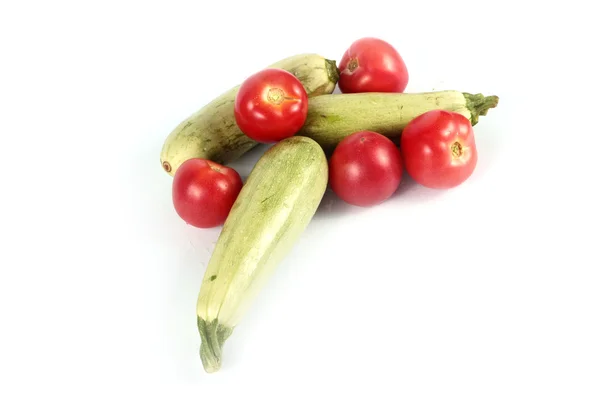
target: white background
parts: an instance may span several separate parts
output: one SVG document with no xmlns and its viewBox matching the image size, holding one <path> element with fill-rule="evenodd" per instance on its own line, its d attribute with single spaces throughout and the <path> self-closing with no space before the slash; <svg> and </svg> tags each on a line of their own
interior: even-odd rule
<svg viewBox="0 0 600 400">
<path fill-rule="evenodd" d="M 0 399 L 17 399 L 31 393 L 77 399 L 97 398 L 266 399 L 544 399 L 600 399 L 600 306 L 598 105 L 597 16 L 583 1 L 560 2 L 410 1 L 397 2 L 281 1 L 227 2 L 205 1 L 60 1 L 4 1 L 0 7 L 0 133 L 1 137 L 0 256 Z M 174 212 L 170 196 L 171 179 L 160 167 L 159 152 L 168 132 L 191 113 L 260 68 L 295 53 L 316 52 L 338 61 L 349 44 L 362 36 L 376 36 L 391 42 L 405 58 L 410 74 L 409 92 L 450 89 L 500 96 L 500 104 L 475 126 L 480 161 L 473 176 L 461 187 L 445 192 L 423 189 L 406 178 L 396 196 L 383 205 L 365 210 L 346 206 L 329 193 L 312 223 L 226 344 L 222 371 L 205 375 L 199 358 L 195 306 L 199 283 L 220 229 L 200 230 L 187 226 Z M 263 147 L 234 164 L 245 178 Z"/>
</svg>

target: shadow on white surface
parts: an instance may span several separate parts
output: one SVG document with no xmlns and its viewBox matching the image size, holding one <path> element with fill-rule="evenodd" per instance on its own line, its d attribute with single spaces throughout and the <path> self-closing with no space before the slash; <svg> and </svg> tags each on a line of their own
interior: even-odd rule
<svg viewBox="0 0 600 400">
<path fill-rule="evenodd" d="M 445 194 L 446 190 L 431 189 L 421 185 L 415 181 L 414 181 L 404 170 L 402 180 L 396 192 L 388 201 L 392 203 L 422 204 L 437 200 Z"/>
<path fill-rule="evenodd" d="M 337 196 L 329 186 L 327 190 L 314 218 L 316 220 L 334 218 L 346 218 L 350 215 L 357 216 L 378 209 L 383 206 L 388 207 L 392 204 L 402 206 L 402 204 L 408 205 L 413 204 L 423 204 L 435 200 L 444 195 L 445 190 L 435 190 L 424 187 L 413 180 L 404 172 L 401 182 L 396 192 L 388 199 L 380 204 L 368 207 L 361 207 L 352 205 L 347 203 Z"/>
<path fill-rule="evenodd" d="M 343 216 L 347 214 L 353 214 L 366 210 L 363 208 L 354 206 L 345 202 L 336 195 L 330 187 L 328 187 L 318 208 L 314 219 L 327 218 L 334 218 Z"/>
<path fill-rule="evenodd" d="M 246 153 L 238 159 L 226 165 L 236 170 L 240 175 L 244 183 L 247 179 L 256 163 L 266 150 L 272 146 L 272 144 L 260 144 L 255 147 Z"/>
</svg>

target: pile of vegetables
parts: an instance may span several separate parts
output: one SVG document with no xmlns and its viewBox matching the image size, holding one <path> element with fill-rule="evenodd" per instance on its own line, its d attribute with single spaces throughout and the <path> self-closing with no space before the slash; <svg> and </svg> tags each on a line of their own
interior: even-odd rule
<svg viewBox="0 0 600 400">
<path fill-rule="evenodd" d="M 369 37 L 356 40 L 344 53 L 339 64 L 315 54 L 301 54 L 280 61 L 250 76 L 240 85 L 221 95 L 179 124 L 166 138 L 161 154 L 161 165 L 173 177 L 172 194 L 174 208 L 183 221 L 197 228 L 223 227 L 201 283 L 197 304 L 197 324 L 201 340 L 200 355 L 205 371 L 215 373 L 221 366 L 223 345 L 243 316 L 253 299 L 311 221 L 328 187 L 343 201 L 359 207 L 376 206 L 391 198 L 399 187 L 404 172 L 418 183 L 429 188 L 448 189 L 461 185 L 473 174 L 478 157 L 473 128 L 488 110 L 497 106 L 499 97 L 450 90 L 424 93 L 405 93 L 409 77 L 407 68 L 398 51 L 384 40 Z M 273 144 L 259 159 L 245 182 L 230 164 L 261 143 Z M 332 94 L 337 84 L 342 94 Z"/>
</svg>

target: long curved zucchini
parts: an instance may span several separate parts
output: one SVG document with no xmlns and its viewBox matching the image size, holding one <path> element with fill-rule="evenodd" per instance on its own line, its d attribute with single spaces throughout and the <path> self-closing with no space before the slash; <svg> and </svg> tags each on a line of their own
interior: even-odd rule
<svg viewBox="0 0 600 400">
<path fill-rule="evenodd" d="M 208 372 L 215 372 L 221 367 L 222 346 L 249 306 L 252 300 L 268 279 L 277 265 L 287 254 L 313 217 L 322 199 L 328 183 L 328 162 L 322 149 L 314 140 L 300 136 L 294 136 L 277 143 L 264 153 L 254 167 L 233 206 L 220 234 L 203 279 L 197 302 L 197 322 L 201 340 L 200 354 L 204 369 Z"/>
<path fill-rule="evenodd" d="M 412 93 L 374 93 L 334 94 L 311 99 L 308 108 L 308 114 L 305 124 L 298 134 L 314 139 L 324 148 L 326 152 L 330 152 L 344 137 L 361 130 L 370 130 L 392 138 L 400 136 L 402 130 L 411 120 L 425 112 L 435 109 L 442 109 L 459 113 L 468 118 L 473 125 L 477 124 L 480 115 L 486 115 L 488 110 L 497 106 L 499 100 L 497 96 L 484 96 L 480 94 L 472 94 L 451 90 L 434 92 Z"/>
<path fill-rule="evenodd" d="M 258 144 L 242 133 L 236 124 L 234 114 L 234 106 L 235 98 L 240 86 L 239 85 L 226 92 L 209 103 L 180 123 L 167 137 L 162 148 L 160 158 L 162 167 L 169 175 L 173 176 L 180 165 L 188 159 L 193 158 L 202 158 L 225 164 L 238 158 Z M 280 68 L 288 71 L 295 75 L 302 83 L 306 90 L 309 97 L 332 93 L 337 83 L 339 76 L 335 61 L 326 59 L 316 54 L 300 54 L 282 60 L 269 66 L 273 68 Z"/>
</svg>

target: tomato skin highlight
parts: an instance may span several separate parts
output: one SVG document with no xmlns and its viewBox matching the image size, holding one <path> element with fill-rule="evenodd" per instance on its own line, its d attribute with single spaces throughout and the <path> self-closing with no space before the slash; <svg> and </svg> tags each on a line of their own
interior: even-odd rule
<svg viewBox="0 0 600 400">
<path fill-rule="evenodd" d="M 225 221 L 233 205 L 243 186 L 243 182 L 237 171 L 233 169 L 208 160 L 194 158 L 186 161 L 178 168 L 174 176 L 172 186 L 172 198 L 174 207 L 177 213 L 186 223 L 199 228 L 210 228 L 222 225 Z"/>
<path fill-rule="evenodd" d="M 306 120 L 308 109 L 308 97 L 305 89 L 301 82 L 291 73 L 282 69 L 268 68 L 256 73 L 245 80 L 240 87 L 235 99 L 234 112 L 236 122 L 241 131 L 253 140 L 263 143 L 274 143 L 294 135 L 300 130 Z"/>
<path fill-rule="evenodd" d="M 448 189 L 458 186 L 468 179 L 474 171 L 477 163 L 478 157 L 473 128 L 469 120 L 461 114 L 442 110 L 432 110 L 415 118 L 404 128 L 400 140 L 400 146 L 406 171 L 416 182 L 424 186 L 435 189 Z"/>
<path fill-rule="evenodd" d="M 371 37 L 366 37 L 357 40 L 351 44 L 342 57 L 339 64 L 340 76 L 338 83 L 341 93 L 384 92 L 402 93 L 407 88 L 409 77 L 408 71 L 404 61 L 397 50 L 389 43 L 380 39 Z"/>
<path fill-rule="evenodd" d="M 393 142 L 388 138 L 378 133 L 369 131 L 359 131 L 348 136 L 341 141 L 335 149 L 330 159 L 329 180 L 333 192 L 344 201 L 350 204 L 363 207 L 373 206 L 383 202 L 392 196 L 398 188 L 402 178 L 402 166 L 401 153 Z"/>
</svg>

